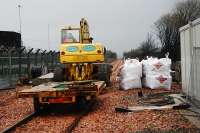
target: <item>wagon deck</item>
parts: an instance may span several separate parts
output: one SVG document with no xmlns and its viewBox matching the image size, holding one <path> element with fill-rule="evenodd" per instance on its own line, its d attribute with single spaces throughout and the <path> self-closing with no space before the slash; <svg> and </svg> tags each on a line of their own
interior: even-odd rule
<svg viewBox="0 0 200 133">
<path fill-rule="evenodd" d="M 50 82 L 41 84 L 37 86 L 30 88 L 32 89 L 28 89 L 22 90 L 17 92 L 17 97 L 21 98 L 26 97 L 59 97 L 74 96 L 83 95 L 81 96 L 92 95 L 97 96 L 105 86 L 106 86 L 104 81 L 73 81 L 71 82 Z"/>
</svg>

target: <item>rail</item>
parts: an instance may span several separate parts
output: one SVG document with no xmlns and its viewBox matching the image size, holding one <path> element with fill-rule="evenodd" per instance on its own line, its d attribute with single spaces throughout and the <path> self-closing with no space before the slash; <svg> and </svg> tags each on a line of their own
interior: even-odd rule
<svg viewBox="0 0 200 133">
<path fill-rule="evenodd" d="M 38 115 L 38 113 L 34 112 L 29 115 L 16 122 L 12 125 L 1 132 L 2 133 L 9 133 L 15 129 L 17 127 L 18 127 L 23 124 L 29 121 L 34 117 Z"/>
</svg>

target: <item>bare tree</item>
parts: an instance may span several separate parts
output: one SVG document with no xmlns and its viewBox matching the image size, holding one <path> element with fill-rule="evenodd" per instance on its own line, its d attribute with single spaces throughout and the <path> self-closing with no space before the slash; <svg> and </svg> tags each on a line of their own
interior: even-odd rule
<svg viewBox="0 0 200 133">
<path fill-rule="evenodd" d="M 198 0 L 186 0 L 188 1 L 179 2 L 176 6 L 174 10 L 174 14 L 176 15 L 178 20 L 181 25 L 184 25 L 188 23 L 188 21 L 192 21 L 195 20 L 195 19 L 200 17 L 200 1 Z"/>
<path fill-rule="evenodd" d="M 124 52 L 124 57 L 127 58 L 139 58 L 141 60 L 145 58 L 147 56 L 155 56 L 159 55 L 157 53 L 159 52 L 159 48 L 158 48 L 152 35 L 153 34 L 148 34 L 146 40 L 142 42 L 138 48 L 136 49 L 132 49 L 129 51 L 128 52 Z"/>
<path fill-rule="evenodd" d="M 108 58 L 117 59 L 117 53 L 114 52 L 110 50 L 106 50 L 106 56 L 105 54 L 106 58 Z"/>
<path fill-rule="evenodd" d="M 157 36 L 158 37 L 160 41 L 162 46 L 161 49 L 163 55 L 163 57 L 165 53 L 168 52 L 170 53 L 170 58 L 174 61 L 180 60 L 180 39 L 179 28 L 185 25 L 190 21 L 192 21 L 199 17 L 200 17 L 200 1 L 198 0 L 188 0 L 186 1 L 185 1 L 177 3 L 173 11 L 173 12 L 167 14 L 162 16 L 155 24 L 155 25 Z"/>
<path fill-rule="evenodd" d="M 142 55 L 140 56 L 143 58 L 147 56 L 154 56 L 155 54 L 158 50 L 158 48 L 152 35 L 153 34 L 148 34 L 146 40 L 142 42 L 139 48 L 138 48 L 141 52 Z"/>
<path fill-rule="evenodd" d="M 161 47 L 161 56 L 163 56 L 168 52 L 170 53 L 170 57 L 173 60 L 180 58 L 180 50 L 178 50 L 179 48 L 177 47 L 180 42 L 179 35 L 179 26 L 176 24 L 179 24 L 175 21 L 177 20 L 175 15 L 173 14 L 167 14 L 163 16 L 155 23 L 157 34 L 158 37 L 161 42 L 162 46 Z"/>
</svg>

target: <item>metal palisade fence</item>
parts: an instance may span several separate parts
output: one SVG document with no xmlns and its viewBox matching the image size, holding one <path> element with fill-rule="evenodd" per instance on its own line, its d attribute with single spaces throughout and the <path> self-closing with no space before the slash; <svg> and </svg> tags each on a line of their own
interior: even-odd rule
<svg viewBox="0 0 200 133">
<path fill-rule="evenodd" d="M 32 48 L 28 49 L 24 47 L 17 48 L 13 47 L 7 47 L 7 48 L 0 45 L 0 89 L 13 86 L 20 77 L 26 76 L 29 78 L 31 78 L 31 70 L 34 68 L 41 68 L 44 74 L 50 71 L 53 71 L 54 68 L 59 65 L 59 52 L 53 51 L 49 51 L 38 49 L 34 49 Z"/>
</svg>

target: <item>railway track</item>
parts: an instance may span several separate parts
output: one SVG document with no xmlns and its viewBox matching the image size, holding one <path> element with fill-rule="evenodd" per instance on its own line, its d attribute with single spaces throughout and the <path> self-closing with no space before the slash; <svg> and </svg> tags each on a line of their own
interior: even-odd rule
<svg viewBox="0 0 200 133">
<path fill-rule="evenodd" d="M 12 125 L 1 132 L 2 133 L 9 133 L 15 129 L 17 127 L 29 121 L 34 117 L 38 115 L 38 113 L 34 112 L 29 115 L 18 121 Z"/>
<path fill-rule="evenodd" d="M 95 102 L 96 101 L 91 101 L 93 102 L 88 103 L 87 107 L 85 107 L 85 109 L 77 115 L 73 121 L 69 124 L 70 125 L 66 127 L 65 132 L 67 133 L 71 133 L 73 130 L 78 124 L 82 117 L 83 117 L 88 114 L 91 110 Z M 13 131 L 15 131 L 16 128 L 19 127 L 24 124 L 31 122 L 31 121 L 35 116 L 35 119 L 38 115 L 39 117 L 39 114 L 35 112 L 31 113 L 31 114 L 16 122 L 14 124 L 2 131 L 0 132 L 3 133 L 9 133 Z"/>
<path fill-rule="evenodd" d="M 122 62 L 122 60 L 117 60 L 116 63 L 113 63 L 113 70 L 111 71 L 116 71 Z"/>
<path fill-rule="evenodd" d="M 111 81 L 114 83 L 116 79 L 116 78 L 119 73 L 120 68 L 123 63 L 123 61 L 121 60 L 119 60 L 115 63 L 114 64 L 112 71 Z"/>
<path fill-rule="evenodd" d="M 119 60 L 116 64 L 114 68 L 113 67 L 113 72 L 116 72 L 122 64 L 124 62 L 121 60 Z"/>
<path fill-rule="evenodd" d="M 73 130 L 78 124 L 82 117 L 86 115 L 91 111 L 93 106 L 94 106 L 95 101 L 93 101 L 89 103 L 85 110 L 82 111 L 74 120 L 66 129 L 66 133 L 71 133 Z"/>
</svg>

